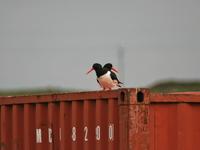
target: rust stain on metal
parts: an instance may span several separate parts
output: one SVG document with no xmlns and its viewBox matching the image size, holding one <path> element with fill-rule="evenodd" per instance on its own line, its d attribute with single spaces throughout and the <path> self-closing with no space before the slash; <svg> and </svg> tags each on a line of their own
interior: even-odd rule
<svg viewBox="0 0 200 150">
<path fill-rule="evenodd" d="M 129 108 L 131 113 L 131 117 L 133 118 L 129 118 L 133 120 L 131 120 L 131 124 L 133 128 L 133 134 L 137 134 L 139 132 L 147 132 L 148 130 L 147 131 L 148 127 L 148 122 L 149 122 L 148 118 L 149 118 L 148 114 L 149 114 L 148 110 L 148 106 L 142 105 L 137 105 L 133 106 Z"/>
</svg>

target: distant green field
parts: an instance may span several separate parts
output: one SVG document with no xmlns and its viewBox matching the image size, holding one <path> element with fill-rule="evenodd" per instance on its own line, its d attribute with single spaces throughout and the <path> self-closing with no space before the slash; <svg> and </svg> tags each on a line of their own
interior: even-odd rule
<svg viewBox="0 0 200 150">
<path fill-rule="evenodd" d="M 151 92 L 160 92 L 164 93 L 169 92 L 177 92 L 194 91 L 200 91 L 200 81 L 195 81 L 191 82 L 185 81 L 163 81 L 146 88 L 150 88 Z M 66 89 L 54 87 L 47 87 L 45 88 L 41 88 L 23 89 L 5 90 L 0 90 L 0 96 L 11 96 L 26 95 L 30 95 L 47 94 L 58 93 L 69 92 L 82 91 L 84 90 L 79 90 L 71 88 L 72 89 Z"/>
<path fill-rule="evenodd" d="M 0 90 L 0 96 L 12 96 L 27 95 L 40 95 L 45 94 L 60 93 L 68 92 L 79 91 L 76 89 L 67 89 L 52 87 L 50 88 L 34 88 L 24 89 L 20 89 L 4 90 Z"/>
<path fill-rule="evenodd" d="M 162 82 L 152 85 L 154 86 L 148 87 L 150 88 L 152 92 L 164 92 L 162 93 L 171 92 L 178 92 L 193 91 L 200 91 L 200 81 L 191 81 L 193 82 L 185 81 L 165 81 L 167 82 Z"/>
</svg>

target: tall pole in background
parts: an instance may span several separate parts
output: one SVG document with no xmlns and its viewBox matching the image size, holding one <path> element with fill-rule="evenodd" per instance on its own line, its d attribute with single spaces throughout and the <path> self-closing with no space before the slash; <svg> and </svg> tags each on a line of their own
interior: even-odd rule
<svg viewBox="0 0 200 150">
<path fill-rule="evenodd" d="M 120 73 L 119 71 L 120 80 L 124 83 L 125 81 L 125 62 L 124 64 L 125 60 L 125 51 L 123 46 L 122 48 L 121 44 L 118 48 L 117 54 L 118 56 L 118 63 L 119 69 Z"/>
</svg>

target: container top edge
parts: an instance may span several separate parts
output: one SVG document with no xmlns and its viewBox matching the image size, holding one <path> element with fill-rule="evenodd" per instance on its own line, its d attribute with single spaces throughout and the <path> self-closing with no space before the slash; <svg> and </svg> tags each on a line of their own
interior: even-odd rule
<svg viewBox="0 0 200 150">
<path fill-rule="evenodd" d="M 122 91 L 129 92 L 133 91 L 137 92 L 139 90 L 147 90 L 149 89 L 141 88 L 120 88 L 120 89 L 104 91 L 85 91 L 75 92 L 59 93 L 34 95 L 15 96 L 0 96 L 0 105 L 13 104 L 32 103 L 49 102 L 53 102 L 67 100 L 80 100 L 105 99 L 114 98 L 118 98 L 120 92 L 121 93 Z"/>
<path fill-rule="evenodd" d="M 150 96 L 150 103 L 157 102 L 161 103 L 164 102 L 178 102 L 182 103 L 180 102 L 191 103 L 200 103 L 200 92 L 180 92 L 175 93 L 164 93 L 166 94 L 160 93 L 151 93 Z"/>
</svg>

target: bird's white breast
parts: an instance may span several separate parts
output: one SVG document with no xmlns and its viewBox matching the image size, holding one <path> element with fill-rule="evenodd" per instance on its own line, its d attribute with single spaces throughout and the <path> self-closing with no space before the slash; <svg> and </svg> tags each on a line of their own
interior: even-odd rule
<svg viewBox="0 0 200 150">
<path fill-rule="evenodd" d="M 102 87 L 105 89 L 110 89 L 116 86 L 116 85 L 111 78 L 110 74 L 112 73 L 109 71 L 104 75 L 103 75 L 97 79 Z"/>
</svg>

